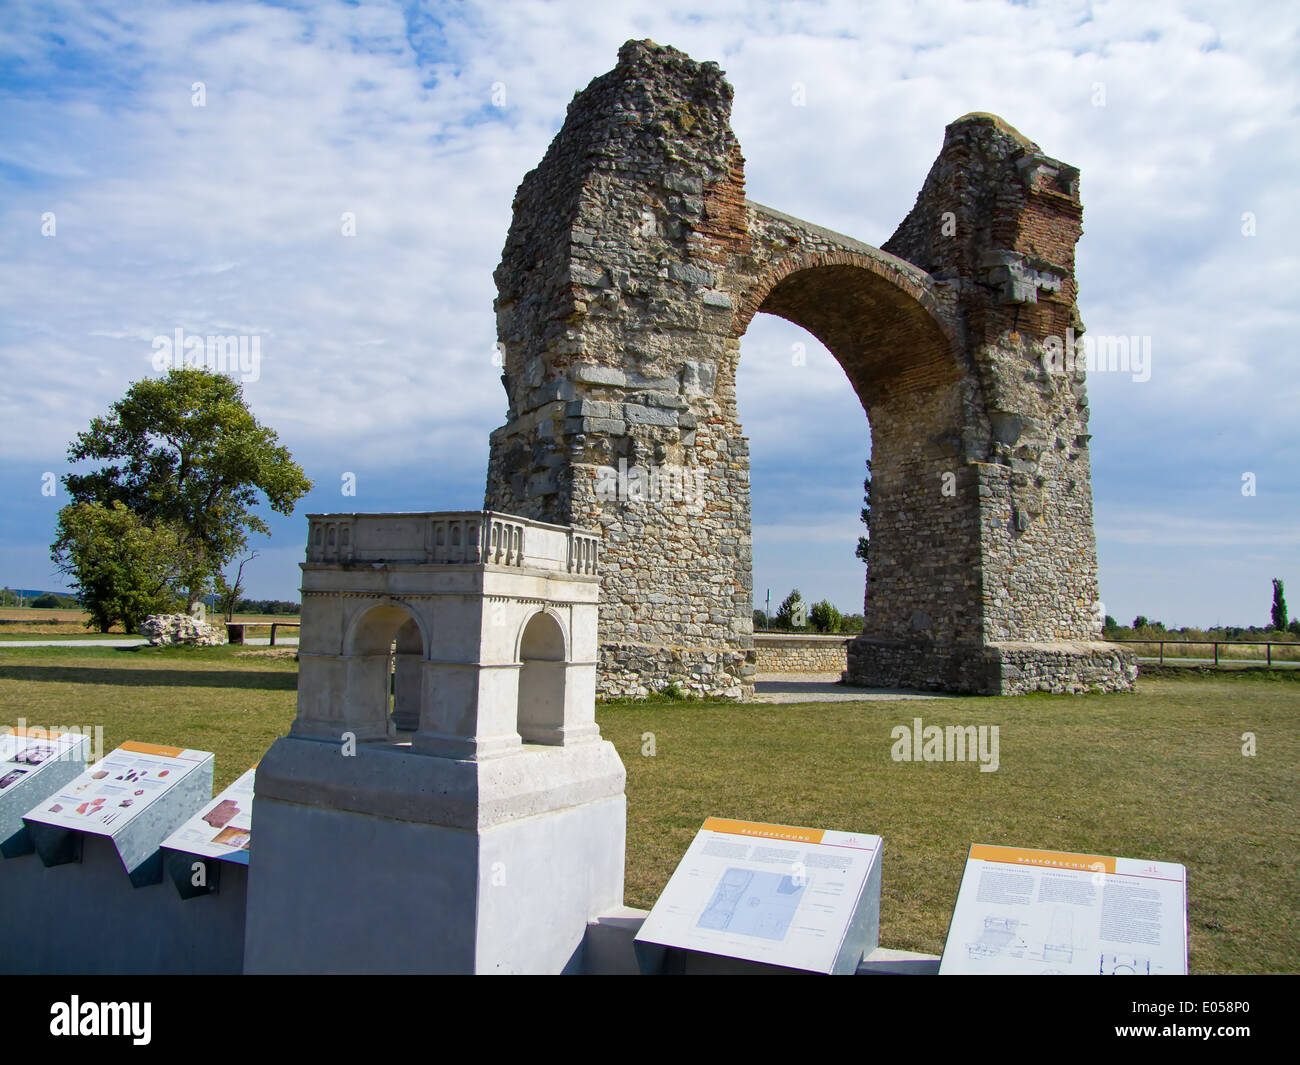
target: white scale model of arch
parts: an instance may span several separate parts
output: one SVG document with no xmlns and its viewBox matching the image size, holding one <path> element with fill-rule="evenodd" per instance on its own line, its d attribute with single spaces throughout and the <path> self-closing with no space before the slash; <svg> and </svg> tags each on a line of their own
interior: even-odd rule
<svg viewBox="0 0 1300 1065">
<path fill-rule="evenodd" d="M 311 515 L 303 584 L 298 713 L 288 736 L 278 740 L 258 766 L 254 812 L 258 845 L 250 870 L 245 969 L 250 972 L 556 972 L 580 970 L 587 921 L 622 902 L 625 829 L 624 767 L 612 745 L 601 739 L 594 715 L 599 583 L 597 533 L 486 512 L 431 513 Z"/>
</svg>

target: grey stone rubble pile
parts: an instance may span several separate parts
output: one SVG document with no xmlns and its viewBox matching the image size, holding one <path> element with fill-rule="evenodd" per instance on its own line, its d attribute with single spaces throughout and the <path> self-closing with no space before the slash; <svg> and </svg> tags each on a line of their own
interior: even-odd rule
<svg viewBox="0 0 1300 1065">
<path fill-rule="evenodd" d="M 224 626 L 213 625 L 183 613 L 160 615 L 150 615 L 139 627 L 139 634 L 147 638 L 151 646 L 189 645 L 196 646 L 218 646 L 228 642 Z"/>
</svg>

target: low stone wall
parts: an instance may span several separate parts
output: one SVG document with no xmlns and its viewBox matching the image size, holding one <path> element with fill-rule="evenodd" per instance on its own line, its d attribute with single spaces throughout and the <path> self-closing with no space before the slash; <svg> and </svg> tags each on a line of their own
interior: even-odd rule
<svg viewBox="0 0 1300 1065">
<path fill-rule="evenodd" d="M 847 668 L 847 648 L 853 637 L 849 635 L 820 635 L 756 633 L 754 639 L 757 669 L 761 673 L 809 673 L 830 672 L 843 673 Z"/>
<path fill-rule="evenodd" d="M 710 650 L 676 647 L 657 647 L 623 644 L 605 644 L 600 647 L 597 694 L 604 698 L 638 698 L 662 690 L 672 677 L 681 689 L 693 695 L 712 698 L 747 699 L 753 696 L 754 653 L 727 649 Z"/>
<path fill-rule="evenodd" d="M 986 645 L 956 645 L 944 647 L 858 638 L 849 648 L 846 682 L 857 686 L 930 690 L 983 695 L 1017 695 L 1037 691 L 1075 694 L 1132 690 L 1137 674 L 1136 656 L 1122 647 L 1100 641 L 1067 641 L 1052 643 L 1005 643 Z"/>
<path fill-rule="evenodd" d="M 1056 644 L 995 644 L 989 650 L 990 657 L 997 663 L 1003 694 L 1016 695 L 1034 691 L 1049 691 L 1056 694 L 1069 693 L 1132 691 L 1138 672 L 1136 655 L 1126 648 L 1098 641 Z"/>
</svg>

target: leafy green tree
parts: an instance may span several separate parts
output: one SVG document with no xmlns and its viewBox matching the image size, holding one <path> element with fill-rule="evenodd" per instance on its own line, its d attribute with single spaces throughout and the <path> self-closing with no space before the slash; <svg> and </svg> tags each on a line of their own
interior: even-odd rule
<svg viewBox="0 0 1300 1065">
<path fill-rule="evenodd" d="M 766 629 L 768 625 L 768 620 L 765 611 L 756 608 L 753 612 L 753 626 L 756 631 Z"/>
<path fill-rule="evenodd" d="M 1273 583 L 1272 628 L 1279 631 L 1285 631 L 1288 626 L 1288 613 L 1284 595 L 1284 589 L 1283 580 L 1274 578 Z"/>
<path fill-rule="evenodd" d="M 867 527 L 867 534 L 859 538 L 855 554 L 865 564 L 869 564 L 869 523 L 871 503 L 871 462 L 869 458 L 866 462 L 866 476 L 864 480 L 864 504 L 860 515 L 862 523 Z"/>
<path fill-rule="evenodd" d="M 269 526 L 251 510 L 262 494 L 274 511 L 287 515 L 312 485 L 273 431 L 259 424 L 246 405 L 240 384 L 226 375 L 189 367 L 170 370 L 166 377 L 135 381 L 107 417 L 94 418 L 88 431 L 80 433 L 68 450 L 69 460 L 102 462 L 94 472 L 66 475 L 63 482 L 74 503 L 122 504 L 150 528 L 171 527 L 187 547 L 185 555 L 191 568 L 182 578 L 189 605 L 200 598 L 210 579 L 246 547 L 248 533 L 268 534 Z"/>
<path fill-rule="evenodd" d="M 783 601 L 775 617 L 776 627 L 788 630 L 796 627 L 801 627 L 806 624 L 806 608 L 803 603 L 801 595 L 798 589 L 794 589 Z"/>
<path fill-rule="evenodd" d="M 1132 628 L 1136 630 L 1144 628 L 1149 624 L 1148 619 L 1144 616 L 1140 615 L 1134 618 Z"/>
<path fill-rule="evenodd" d="M 52 593 L 45 593 L 33 599 L 31 606 L 36 609 L 54 609 L 59 608 L 62 604 L 60 598 Z"/>
<path fill-rule="evenodd" d="M 811 608 L 810 619 L 814 628 L 820 633 L 833 633 L 839 631 L 842 620 L 842 616 L 838 609 L 827 600 L 822 600 Z"/>
<path fill-rule="evenodd" d="M 58 516 L 58 537 L 51 551 L 57 569 L 70 578 L 83 605 L 91 617 L 86 625 L 107 633 L 117 620 L 132 634 L 149 614 L 169 612 L 184 603 L 182 584 L 195 563 L 180 531 L 169 524 L 151 528 L 120 501 L 107 506 L 93 501 L 66 505 Z"/>
<path fill-rule="evenodd" d="M 1104 619 L 1104 630 L 1108 631 L 1116 629 L 1118 626 L 1115 618 L 1107 613 Z"/>
</svg>

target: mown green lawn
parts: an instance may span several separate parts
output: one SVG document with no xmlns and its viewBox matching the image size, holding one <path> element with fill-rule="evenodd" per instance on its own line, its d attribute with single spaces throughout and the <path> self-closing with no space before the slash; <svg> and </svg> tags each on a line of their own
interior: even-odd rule
<svg viewBox="0 0 1300 1065">
<path fill-rule="evenodd" d="M 1231 677 L 1143 680 L 1134 695 L 954 699 L 942 701 L 730 706 L 675 703 L 606 706 L 598 716 L 604 736 L 614 742 L 628 769 L 628 852 L 626 898 L 630 905 L 650 907 L 701 823 L 708 815 L 880 834 L 884 839 L 881 944 L 940 954 L 969 844 L 980 842 L 1180 862 L 1188 869 L 1192 972 L 1297 972 L 1295 948 L 1300 934 L 1300 687 L 1299 678 Z M 976 763 L 894 762 L 890 730 L 919 716 L 926 725 L 998 725 L 1000 768 L 983 774 Z M 1257 754 L 1244 757 L 1242 733 L 1254 732 Z M 646 733 L 653 733 L 654 756 L 642 755 Z"/>
<path fill-rule="evenodd" d="M 615 744 L 628 770 L 627 903 L 651 907 L 702 820 L 711 815 L 879 834 L 885 838 L 881 941 L 884 946 L 940 953 L 968 846 L 975 841 L 1180 862 L 1188 868 L 1192 972 L 1296 972 L 1295 945 L 1300 939 L 1300 676 L 1274 673 L 1145 678 L 1134 695 L 955 699 L 942 701 L 750 705 L 674 702 L 602 705 L 597 714 L 604 736 Z M 287 730 L 295 709 L 296 663 L 226 647 L 202 649 L 0 649 L 0 724 L 103 726 L 105 751 L 128 739 L 213 750 L 218 788 L 232 782 Z M 894 762 L 890 730 L 919 716 L 926 725 L 998 725 L 999 769 L 982 774 L 977 763 Z M 1256 755 L 1242 755 L 1243 732 L 1255 734 Z"/>
<path fill-rule="evenodd" d="M 212 751 L 215 755 L 215 786 L 223 789 L 256 762 L 275 739 L 287 731 L 296 711 L 297 665 L 292 656 L 273 657 L 244 648 L 24 648 L 0 647 L 0 724 L 16 725 L 21 717 L 33 726 L 102 728 L 104 754 L 128 740 Z"/>
</svg>

